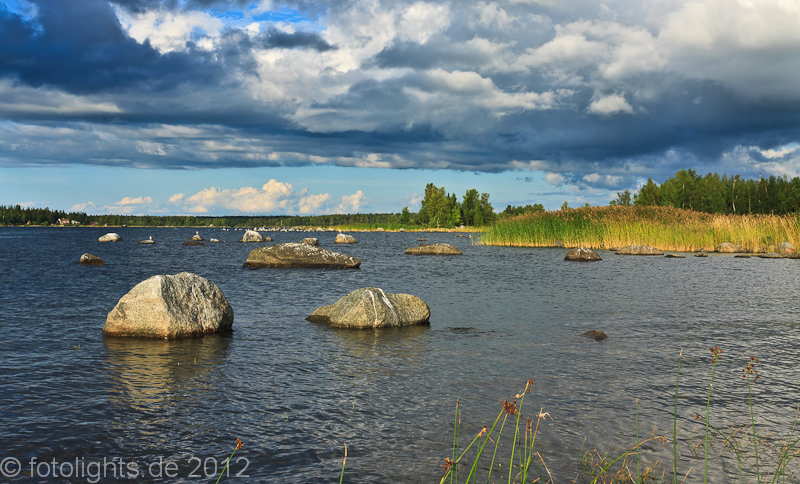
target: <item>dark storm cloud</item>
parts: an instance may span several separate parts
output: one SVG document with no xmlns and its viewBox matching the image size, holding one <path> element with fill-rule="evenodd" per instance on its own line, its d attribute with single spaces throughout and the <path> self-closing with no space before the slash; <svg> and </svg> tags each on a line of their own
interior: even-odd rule
<svg viewBox="0 0 800 484">
<path fill-rule="evenodd" d="M 123 32 L 117 18 L 108 3 L 100 0 L 69 1 L 51 0 L 37 0 L 38 14 L 34 22 L 27 22 L 18 15 L 4 11 L 0 17 L 0 76 L 16 79 L 30 86 L 54 86 L 72 93 L 88 93 L 144 84 L 154 90 L 169 89 L 187 82 L 206 84 L 216 82 L 223 75 L 219 66 L 210 61 L 210 54 L 200 52 L 160 54 L 148 44 L 139 44 Z"/>
<path fill-rule="evenodd" d="M 11 151 L 0 135 L 0 163 L 11 165 L 25 159 L 53 162 L 175 167 L 294 166 L 319 162 L 311 156 L 344 166 L 390 166 L 398 168 L 447 168 L 472 171 L 541 170 L 553 175 L 549 181 L 588 189 L 626 187 L 647 176 L 662 179 L 689 165 L 721 171 L 736 162 L 735 170 L 753 169 L 754 163 L 777 163 L 758 151 L 800 141 L 800 101 L 795 84 L 800 72 L 795 24 L 774 0 L 757 9 L 726 8 L 734 22 L 715 14 L 719 1 L 669 2 L 649 7 L 633 0 L 620 0 L 614 10 L 589 0 L 566 4 L 551 2 L 444 2 L 336 0 L 325 2 L 283 1 L 279 6 L 299 10 L 308 22 L 297 24 L 262 21 L 258 29 L 244 30 L 234 23 L 208 34 L 188 30 L 166 42 L 147 13 L 167 13 L 180 20 L 172 30 L 180 30 L 191 12 L 205 19 L 229 9 L 255 9 L 256 2 L 242 0 L 95 0 L 34 0 L 38 14 L 32 19 L 2 10 L 0 21 L 0 117 L 32 126 L 15 134 L 30 141 Z M 46 140 L 58 140 L 60 125 L 93 149 L 49 151 Z M 131 38 L 116 16 L 114 4 L 125 11 L 151 39 L 139 42 Z M 201 127 L 198 137 L 146 135 L 165 126 Z M 755 18 L 746 31 L 760 50 L 741 40 L 744 23 Z M 697 32 L 714 37 L 712 42 L 696 44 Z M 108 138 L 94 137 L 94 130 L 116 133 Z M 713 27 L 702 23 L 702 18 L 718 18 Z M 699 8 L 710 15 L 689 15 Z"/>
</svg>

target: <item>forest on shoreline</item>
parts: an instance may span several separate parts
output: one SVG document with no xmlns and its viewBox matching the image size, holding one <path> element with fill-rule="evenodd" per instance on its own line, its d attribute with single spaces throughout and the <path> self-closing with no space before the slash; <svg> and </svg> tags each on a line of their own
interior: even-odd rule
<svg viewBox="0 0 800 484">
<path fill-rule="evenodd" d="M 141 215 L 90 215 L 84 212 L 70 212 L 40 208 L 0 205 L 0 224 L 45 226 L 60 225 L 206 227 L 299 227 L 426 228 L 445 229 L 492 226 L 497 222 L 518 216 L 546 212 L 542 204 L 519 206 L 509 205 L 497 214 L 489 201 L 490 195 L 471 188 L 459 200 L 456 194 L 430 183 L 426 187 L 420 210 L 414 214 L 407 206 L 397 213 L 370 213 L 318 215 L 220 216 L 171 215 L 165 216 Z M 608 206 L 644 206 L 669 207 L 711 214 L 736 215 L 783 215 L 797 213 L 800 208 L 800 177 L 789 178 L 785 176 L 754 179 L 745 179 L 738 175 L 729 176 L 712 173 L 702 176 L 691 170 L 681 170 L 659 185 L 650 179 L 636 192 L 622 191 Z M 561 210 L 569 208 L 565 201 Z"/>
</svg>

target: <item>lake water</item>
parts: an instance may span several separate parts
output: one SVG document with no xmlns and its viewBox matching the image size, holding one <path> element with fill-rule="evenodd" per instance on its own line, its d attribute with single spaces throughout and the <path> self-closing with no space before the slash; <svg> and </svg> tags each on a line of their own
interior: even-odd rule
<svg viewBox="0 0 800 484">
<path fill-rule="evenodd" d="M 362 259 L 360 270 L 250 269 L 241 267 L 254 244 L 237 243 L 243 232 L 204 229 L 199 234 L 224 241 L 202 247 L 181 246 L 197 229 L 149 228 L 0 228 L 0 323 L 4 331 L 0 357 L 0 459 L 19 459 L 23 471 L 10 482 L 93 482 L 86 478 L 52 478 L 52 461 L 95 472 L 88 464 L 116 458 L 137 463 L 140 475 L 134 479 L 114 479 L 108 466 L 104 482 L 214 482 L 213 467 L 232 453 L 236 437 L 244 442 L 223 482 L 338 482 L 345 444 L 348 449 L 345 483 L 438 482 L 452 443 L 453 412 L 459 399 L 465 442 L 500 412 L 499 402 L 520 392 L 529 378 L 536 380 L 522 413 L 533 416 L 542 408 L 552 417 L 540 425 L 537 446 L 557 482 L 573 482 L 582 449 L 632 448 L 636 437 L 636 398 L 641 435 L 671 434 L 677 358 L 683 349 L 679 406 L 681 475 L 693 467 L 686 482 L 702 482 L 702 463 L 688 450 L 702 425 L 693 418 L 704 409 L 711 369 L 710 347 L 718 345 L 725 351 L 714 382 L 712 421 L 721 424 L 747 417 L 747 386 L 740 373 L 750 356 L 759 357 L 761 378 L 753 390 L 758 426 L 787 434 L 800 398 L 800 261 L 716 256 L 701 258 L 624 257 L 600 250 L 603 261 L 589 264 L 563 262 L 566 250 L 484 247 L 450 233 L 354 233 L 358 244 L 334 245 L 335 233 L 270 233 L 275 242 L 299 241 L 305 236 L 320 237 L 321 246 Z M 181 341 L 104 338 L 101 333 L 108 311 L 136 284 L 156 274 L 175 274 L 184 270 L 204 276 L 220 287 L 235 311 L 234 333 Z M 313 310 L 365 285 L 421 297 L 431 309 L 430 325 L 389 330 L 336 330 L 304 321 Z M 420 238 L 455 244 L 464 254 L 456 257 L 405 256 L 403 252 Z M 731 462 L 713 458 L 709 472 L 713 482 L 726 482 L 739 474 Z M 659 459 L 671 468 L 671 447 L 650 444 L 645 460 Z M 79 266 L 78 259 L 85 251 L 105 259 L 105 266 Z M 610 337 L 600 343 L 580 336 L 589 329 L 604 330 Z M 177 463 L 170 476 L 156 477 L 159 461 Z M 119 243 L 99 243 L 97 238 L 112 230 L 124 237 Z M 156 245 L 137 245 L 151 235 Z M 500 467 L 494 477 L 507 476 Z"/>
</svg>

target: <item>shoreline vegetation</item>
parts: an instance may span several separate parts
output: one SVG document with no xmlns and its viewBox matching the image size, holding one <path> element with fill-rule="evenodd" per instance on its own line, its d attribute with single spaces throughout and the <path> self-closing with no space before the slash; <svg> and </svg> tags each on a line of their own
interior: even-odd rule
<svg viewBox="0 0 800 484">
<path fill-rule="evenodd" d="M 800 241 L 800 215 L 751 215 L 713 214 L 662 206 L 609 206 L 597 207 L 568 208 L 558 211 L 532 213 L 508 218 L 486 228 L 478 239 L 478 244 L 493 246 L 541 247 L 582 247 L 597 249 L 609 249 L 623 247 L 635 244 L 655 247 L 663 251 L 691 252 L 698 250 L 713 251 L 716 246 L 724 242 L 740 245 L 750 252 L 773 252 L 776 245 L 787 241 L 796 246 Z"/>
<path fill-rule="evenodd" d="M 486 475 L 486 482 L 531 483 L 557 483 L 551 472 L 558 466 L 562 474 L 568 467 L 575 479 L 563 482 L 602 484 L 652 484 L 683 483 L 691 476 L 693 481 L 709 482 L 709 463 L 725 474 L 726 480 L 742 483 L 778 483 L 796 477 L 800 442 L 796 430 L 800 407 L 793 409 L 794 419 L 789 426 L 775 433 L 757 421 L 756 410 L 764 410 L 754 403 L 753 390 L 761 377 L 759 373 L 760 361 L 751 356 L 744 367 L 730 370 L 741 375 L 746 391 L 746 400 L 740 404 L 742 413 L 737 421 L 717 422 L 715 406 L 726 398 L 714 392 L 715 375 L 724 352 L 716 346 L 711 348 L 710 375 L 707 394 L 688 397 L 681 392 L 681 376 L 682 349 L 678 358 L 671 428 L 662 433 L 654 428 L 651 435 L 640 433 L 639 400 L 635 401 L 635 442 L 626 449 L 581 449 L 577 462 L 547 463 L 546 447 L 537 446 L 537 435 L 555 429 L 549 423 L 554 419 L 546 409 L 534 407 L 523 414 L 523 406 L 527 394 L 535 395 L 533 379 L 528 380 L 522 392 L 502 401 L 496 418 L 474 433 L 474 425 L 462 424 L 462 413 L 457 400 L 453 422 L 453 445 L 442 465 L 443 475 L 439 484 L 452 484 L 478 482 L 479 474 Z M 692 403 L 686 401 L 700 401 L 702 406 Z M 684 426 L 694 427 L 688 433 Z M 679 405 L 679 396 L 686 400 Z"/>
</svg>

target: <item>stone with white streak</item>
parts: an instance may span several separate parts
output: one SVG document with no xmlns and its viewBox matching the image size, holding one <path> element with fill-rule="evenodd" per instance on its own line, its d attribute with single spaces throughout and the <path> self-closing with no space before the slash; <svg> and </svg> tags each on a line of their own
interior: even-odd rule
<svg viewBox="0 0 800 484">
<path fill-rule="evenodd" d="M 358 329 L 396 327 L 428 323 L 430 316 L 430 309 L 420 298 L 407 294 L 394 294 L 386 293 L 382 289 L 373 287 L 365 287 L 352 292 L 331 305 L 318 308 L 306 319 L 311 322 L 328 324 L 333 327 L 352 328 Z"/>
</svg>

